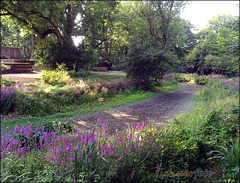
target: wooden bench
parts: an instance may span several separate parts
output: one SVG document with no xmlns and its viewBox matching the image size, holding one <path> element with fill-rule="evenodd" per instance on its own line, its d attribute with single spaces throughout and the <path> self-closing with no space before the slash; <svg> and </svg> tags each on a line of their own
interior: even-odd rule
<svg viewBox="0 0 240 183">
<path fill-rule="evenodd" d="M 15 59 L 1 59 L 1 64 L 9 65 L 11 69 L 3 71 L 2 73 L 26 73 L 31 72 L 33 71 L 33 67 L 32 67 L 35 63 L 35 61 L 31 60 Z"/>
</svg>

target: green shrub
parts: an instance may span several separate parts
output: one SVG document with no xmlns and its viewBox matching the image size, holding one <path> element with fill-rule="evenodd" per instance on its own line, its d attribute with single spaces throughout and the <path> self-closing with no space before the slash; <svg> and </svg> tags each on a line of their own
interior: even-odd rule
<svg viewBox="0 0 240 183">
<path fill-rule="evenodd" d="M 49 122 L 44 124 L 44 129 L 42 129 L 46 132 L 50 131 L 49 130 L 54 132 L 57 131 L 55 132 L 60 131 L 62 133 L 71 133 L 73 130 L 73 128 L 69 123 L 63 122 L 51 121 L 53 122 Z"/>
<path fill-rule="evenodd" d="M 198 75 L 196 73 L 192 74 L 188 73 L 184 74 L 185 73 L 172 73 L 171 78 L 179 82 L 195 82 L 195 79 Z"/>
<path fill-rule="evenodd" d="M 239 157 L 240 159 L 239 153 L 240 149 L 239 148 L 239 138 L 237 138 L 233 141 L 231 138 L 229 143 L 225 141 L 225 144 L 222 146 L 218 146 L 219 150 L 215 150 L 210 152 L 209 155 L 213 157 L 208 158 L 210 159 L 208 160 L 220 160 L 222 164 L 223 168 L 227 171 L 224 173 L 223 180 L 225 180 L 227 182 L 238 182 L 239 178 Z"/>
<path fill-rule="evenodd" d="M 212 101 L 216 100 L 216 97 L 215 92 L 212 88 L 206 87 L 202 89 L 199 94 L 198 94 L 194 97 L 196 100 L 204 102 L 208 101 Z"/>
<path fill-rule="evenodd" d="M 16 91 L 15 87 L 1 87 L 1 97 L 0 104 L 1 114 L 4 114 L 5 115 L 9 113 L 9 112 L 13 112 L 14 111 L 16 96 Z"/>
<path fill-rule="evenodd" d="M 1 73 L 4 71 L 9 70 L 11 67 L 8 65 L 0 63 L 2 64 L 0 64 L 1 68 Z"/>
<path fill-rule="evenodd" d="M 42 82 L 48 84 L 52 85 L 61 84 L 65 84 L 71 81 L 71 78 L 66 70 L 65 64 L 56 64 L 58 65 L 58 69 L 57 67 L 56 71 L 45 71 L 42 75 L 42 79 L 41 77 Z"/>
<path fill-rule="evenodd" d="M 9 86 L 13 86 L 17 83 L 16 82 L 6 79 L 1 77 L 1 87 Z"/>
<path fill-rule="evenodd" d="M 200 76 L 196 76 L 194 81 L 195 83 L 200 85 L 204 85 L 208 84 L 209 80 L 210 82 L 210 77 L 205 75 L 198 75 Z"/>
<path fill-rule="evenodd" d="M 72 78 L 75 77 L 87 77 L 90 73 L 91 72 L 85 71 L 80 71 L 82 72 L 78 71 L 78 72 L 74 70 L 70 70 L 72 71 L 68 71 L 68 72 Z"/>
<path fill-rule="evenodd" d="M 17 101 L 16 109 L 18 112 L 18 114 L 23 115 L 40 116 L 46 115 L 49 114 L 53 114 L 55 111 L 53 107 L 53 105 L 50 100 L 49 102 L 48 100 L 35 97 L 33 98 L 27 97 L 26 95 L 21 97 L 18 96 L 17 98 L 18 102 Z"/>
<path fill-rule="evenodd" d="M 69 70 L 77 70 L 77 71 L 81 68 L 88 69 L 92 67 L 96 63 L 98 56 L 96 50 L 95 50 L 89 45 L 83 42 L 81 45 L 77 46 L 73 45 L 71 41 L 64 40 L 64 45 L 59 45 L 56 38 L 55 37 L 50 35 L 51 36 L 46 37 L 46 39 L 38 41 L 37 46 L 36 44 L 37 49 L 36 50 L 35 57 L 39 64 L 40 65 L 44 67 L 52 69 L 56 69 L 57 67 L 57 63 L 62 64 L 63 62 L 67 66 Z"/>
<path fill-rule="evenodd" d="M 134 80 L 138 85 L 142 85 L 147 88 L 151 88 L 151 82 L 156 81 L 163 78 L 163 76 L 172 60 L 173 60 L 173 56 L 169 53 L 168 52 L 153 48 L 152 47 L 148 48 L 144 48 L 140 47 L 142 48 L 138 48 L 135 50 L 131 50 L 128 57 L 125 62 L 125 70 L 127 74 L 127 78 L 128 77 Z"/>
</svg>

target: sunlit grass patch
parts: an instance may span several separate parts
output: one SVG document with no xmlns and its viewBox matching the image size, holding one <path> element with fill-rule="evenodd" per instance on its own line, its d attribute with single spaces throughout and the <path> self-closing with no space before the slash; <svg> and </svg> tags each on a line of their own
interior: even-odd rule
<svg viewBox="0 0 240 183">
<path fill-rule="evenodd" d="M 96 75 L 109 74 L 109 71 L 105 72 L 98 72 L 94 71 L 90 71 L 88 72 L 92 75 Z"/>
<path fill-rule="evenodd" d="M 115 79 L 122 79 L 120 78 L 126 79 L 126 73 L 122 72 L 121 73 L 115 74 L 106 75 L 92 76 L 88 76 L 89 79 L 99 78 L 100 79 L 106 80 L 110 82 Z"/>
<path fill-rule="evenodd" d="M 154 89 L 155 90 L 162 92 L 165 92 L 163 93 L 173 91 L 179 89 L 181 86 L 178 84 L 174 84 L 176 85 L 162 86 L 155 86 Z"/>
</svg>

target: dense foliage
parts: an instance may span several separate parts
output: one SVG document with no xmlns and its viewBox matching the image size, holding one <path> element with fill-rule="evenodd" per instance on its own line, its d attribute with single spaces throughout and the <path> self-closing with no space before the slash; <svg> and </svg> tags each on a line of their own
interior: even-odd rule
<svg viewBox="0 0 240 183">
<path fill-rule="evenodd" d="M 163 78 L 163 76 L 168 67 L 172 64 L 173 60 L 172 55 L 169 53 L 165 52 L 161 50 L 150 48 L 146 49 L 140 48 L 139 49 L 132 51 L 130 51 L 129 56 L 126 61 L 125 69 L 127 73 L 127 76 L 133 79 L 138 84 L 142 84 L 146 87 L 150 88 L 151 86 L 151 82 L 153 81 L 157 81 Z"/>
<path fill-rule="evenodd" d="M 238 122 L 239 114 L 239 78 L 227 79 L 217 75 L 212 75 L 209 83 L 196 98 L 200 103 L 196 108 L 167 124 L 163 124 L 158 121 L 154 123 L 143 122 L 142 124 L 134 125 L 115 131 L 109 129 L 108 125 L 98 120 L 97 128 L 82 135 L 79 133 L 75 135 L 64 134 L 72 130 L 69 125 L 55 122 L 46 124 L 45 131 L 40 133 L 32 132 L 31 125 L 27 128 L 22 127 L 20 131 L 16 125 L 15 131 L 16 135 L 10 138 L 7 137 L 1 140 L 1 178 L 2 182 L 21 182 L 25 181 L 32 182 L 136 182 L 191 182 L 198 181 L 202 182 L 211 181 L 222 181 L 236 182 L 239 177 L 238 157 L 239 159 L 239 126 Z M 216 171 L 222 171 L 224 175 L 220 178 L 215 176 Z M 172 76 L 166 75 L 164 77 L 171 79 Z M 209 175 L 203 176 L 204 171 Z"/>
<path fill-rule="evenodd" d="M 20 120 L 3 120 L 1 126 L 7 128 L 23 120 L 22 124 L 40 124 L 39 119 L 55 119 L 43 124 L 43 130 L 33 129 L 31 125 L 26 128 L 22 126 L 21 131 L 17 125 L 13 136 L 1 138 L 1 182 L 237 182 L 239 178 L 239 34 L 239 16 L 221 15 L 210 18 L 208 27 L 197 33 L 193 33 L 194 26 L 190 22 L 180 18 L 180 13 L 188 1 L 27 1 L 3 0 L 0 5 L 1 27 L 1 45 L 20 48 L 24 59 L 36 58 L 38 64 L 46 68 L 41 77 L 41 83 L 20 84 L 5 79 L 1 79 L 1 95 L 0 104 L 1 114 L 8 119 L 20 116 Z M 57 120 L 73 117 L 89 109 L 100 110 L 101 106 L 115 107 L 132 94 L 136 102 L 135 93 L 150 93 L 150 97 L 157 94 L 152 92 L 143 92 L 138 85 L 157 90 L 161 86 L 178 86 L 177 82 L 188 82 L 206 86 L 195 96 L 196 106 L 179 117 L 168 122 L 160 120 L 153 122 L 144 122 L 119 128 L 110 129 L 107 124 L 98 119 L 95 128 L 83 134 L 74 130 L 70 124 Z M 125 70 L 128 78 L 124 75 L 89 76 L 89 70 L 94 66 Z M 78 45 L 74 45 L 74 36 L 82 40 Z M 1 70 L 7 69 L 6 65 L 1 65 Z M 110 102 L 111 98 L 115 103 L 114 105 Z"/>
<path fill-rule="evenodd" d="M 48 68 L 56 68 L 58 64 L 65 63 L 69 70 L 86 70 L 90 69 L 94 66 L 107 67 L 110 69 L 126 69 L 132 78 L 143 78 L 143 75 L 134 72 L 142 67 L 135 58 L 151 63 L 147 72 L 144 73 L 144 80 L 156 77 L 163 72 L 186 72 L 202 74 L 210 74 L 214 72 L 231 76 L 237 75 L 239 71 L 238 63 L 239 57 L 239 19 L 237 16 L 223 15 L 212 17 L 209 21 L 209 26 L 197 33 L 193 33 L 194 27 L 189 21 L 180 18 L 180 13 L 188 3 L 187 1 L 148 1 L 144 2 L 138 1 L 123 1 L 119 2 L 113 1 L 83 1 L 79 2 L 69 1 L 65 3 L 62 1 L 56 3 L 48 1 L 37 2 L 12 1 L 3 1 L 1 5 L 1 29 L 2 33 L 1 38 L 3 45 L 17 47 L 21 48 L 23 58 L 33 58 L 34 54 L 38 64 Z M 168 65 L 167 69 L 161 65 L 167 65 L 170 57 L 173 58 L 171 66 Z M 74 45 L 73 40 L 77 38 L 81 39 L 79 45 Z M 131 71 L 125 64 L 126 60 L 131 67 Z M 162 57 L 161 61 L 156 61 L 155 57 Z M 152 72 L 151 71 L 152 66 L 159 68 Z"/>
<path fill-rule="evenodd" d="M 227 74 L 231 76 L 239 74 L 239 69 L 238 65 L 239 57 L 239 18 L 237 17 L 225 15 L 219 16 L 214 17 L 209 20 L 209 27 L 200 31 L 198 34 L 199 38 L 199 42 L 190 52 L 187 58 L 188 63 L 191 67 L 188 68 L 189 72 L 196 72 L 200 74 L 209 74 L 214 71 L 220 74 Z"/>
</svg>

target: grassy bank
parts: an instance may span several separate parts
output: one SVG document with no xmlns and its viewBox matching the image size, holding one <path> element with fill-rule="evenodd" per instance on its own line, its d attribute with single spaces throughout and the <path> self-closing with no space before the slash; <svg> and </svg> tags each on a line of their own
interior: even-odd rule
<svg viewBox="0 0 240 183">
<path fill-rule="evenodd" d="M 239 168 L 238 164 L 239 156 L 239 126 L 238 122 L 239 114 L 239 78 L 227 79 L 216 79 L 212 78 L 208 85 L 194 98 L 198 101 L 198 105 L 178 118 L 164 125 L 145 122 L 127 127 L 121 131 L 117 131 L 112 135 L 108 133 L 108 125 L 103 122 L 98 121 L 96 128 L 82 136 L 78 135 L 73 137 L 63 133 L 59 130 L 47 132 L 40 134 L 32 134 L 30 127 L 21 129 L 15 128 L 16 135 L 15 138 L 5 139 L 1 142 L 1 156 L 2 160 L 1 169 L 1 178 L 2 182 L 115 182 L 232 182 L 237 182 L 239 178 Z"/>
<path fill-rule="evenodd" d="M 3 101 L 1 105 L 2 112 L 11 117 L 12 113 L 16 114 L 16 112 L 21 115 L 29 115 L 32 117 L 24 117 L 20 119 L 15 119 L 7 121 L 2 121 L 1 125 L 2 129 L 12 129 L 15 125 L 26 126 L 30 124 L 35 125 L 43 124 L 43 123 L 56 120 L 61 121 L 67 121 L 78 115 L 85 115 L 94 112 L 103 110 L 122 105 L 140 101 L 149 98 L 154 97 L 157 93 L 140 91 L 141 90 L 134 87 L 129 81 L 125 80 L 126 73 L 101 76 L 90 76 L 86 78 L 80 78 L 76 77 L 72 79 L 76 80 L 60 84 L 58 83 L 62 81 L 67 81 L 68 75 L 64 76 L 61 75 L 62 71 L 54 72 L 45 73 L 42 78 L 45 84 L 33 84 L 17 85 L 13 82 L 5 80 L 2 81 L 3 85 L 1 93 L 3 94 Z M 156 88 L 155 91 L 162 92 L 169 92 L 178 89 L 179 85 L 170 82 L 166 82 L 163 86 Z M 58 78 L 60 74 L 62 78 Z M 56 83 L 55 83 L 58 79 L 60 80 Z"/>
<path fill-rule="evenodd" d="M 1 122 L 1 126 L 2 130 L 7 129 L 12 129 L 16 126 L 14 125 L 23 126 L 27 126 L 31 123 L 33 125 L 43 124 L 43 123 L 56 120 L 59 121 L 67 121 L 70 119 L 68 118 L 73 118 L 78 115 L 85 115 L 94 112 L 102 110 L 104 110 L 122 105 L 140 101 L 146 99 L 153 97 L 157 94 L 156 93 L 150 92 L 142 92 L 138 91 L 136 92 L 131 94 L 127 96 L 125 95 L 118 95 L 113 98 L 108 99 L 104 102 L 95 106 L 91 106 L 83 108 L 84 109 L 63 113 L 58 113 L 51 115 L 40 117 L 29 117 L 18 119 L 7 121 L 3 121 Z"/>
<path fill-rule="evenodd" d="M 129 104 L 142 101 L 143 100 L 151 98 L 157 95 L 157 93 L 155 92 L 150 92 L 136 91 L 136 92 L 129 94 L 125 93 L 121 94 L 118 95 L 113 98 L 109 98 L 104 101 L 100 101 L 99 103 L 94 106 L 90 106 L 83 108 L 82 109 L 69 112 L 62 113 L 58 113 L 51 115 L 39 117 L 28 117 L 6 121 L 1 121 L 1 126 L 2 130 L 9 129 L 13 129 L 16 125 L 21 126 L 27 126 L 31 123 L 33 125 L 38 125 L 51 121 L 68 121 L 74 118 L 75 116 L 80 115 L 84 115 L 92 113 L 97 111 L 106 110 L 110 108 L 120 106 L 125 104 Z M 179 85 L 170 85 L 172 86 L 167 86 L 159 87 L 157 88 L 159 92 L 168 92 L 176 90 L 179 88 Z"/>
</svg>

